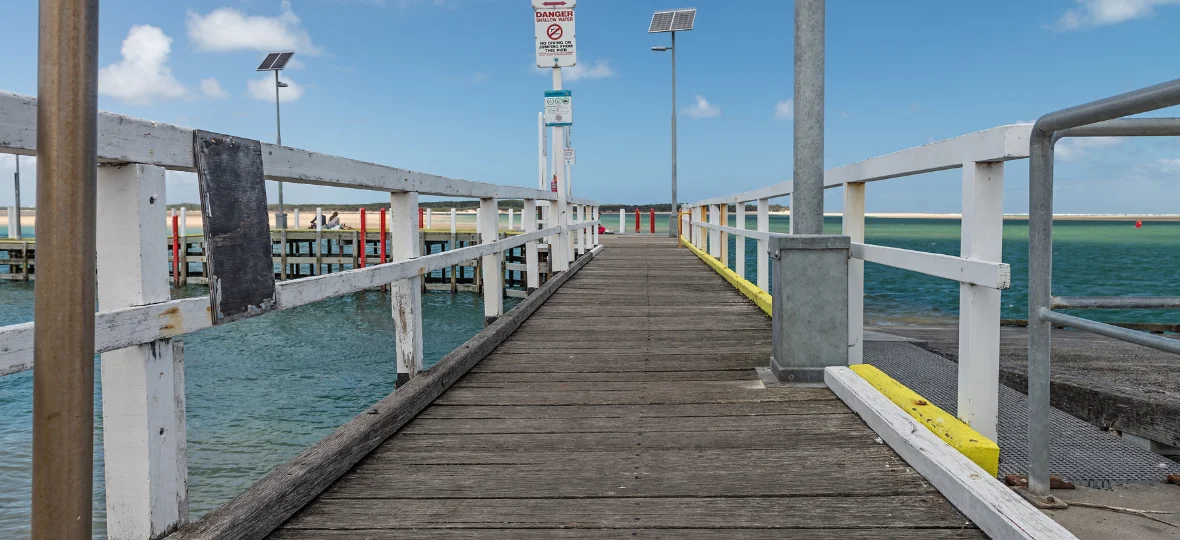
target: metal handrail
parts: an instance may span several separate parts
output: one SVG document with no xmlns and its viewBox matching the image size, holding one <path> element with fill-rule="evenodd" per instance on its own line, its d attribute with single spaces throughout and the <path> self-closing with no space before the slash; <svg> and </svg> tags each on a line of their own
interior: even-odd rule
<svg viewBox="0 0 1180 540">
<path fill-rule="evenodd" d="M 1179 352 L 1176 340 L 1131 331 L 1106 324 L 1052 311 L 1054 304 L 1051 290 L 1054 145 L 1063 137 L 1131 136 L 1180 136 L 1180 118 L 1121 118 L 1180 104 L 1180 79 L 1047 114 L 1036 120 L 1030 140 L 1029 165 L 1030 200 L 1029 213 L 1029 341 L 1028 349 L 1029 494 L 1037 499 L 1049 496 L 1050 380 L 1050 334 L 1053 324 L 1065 324 L 1075 328 L 1171 352 Z M 1087 302 L 1094 308 L 1113 303 L 1109 298 Z M 1141 298 L 1134 301 L 1149 303 Z"/>
</svg>

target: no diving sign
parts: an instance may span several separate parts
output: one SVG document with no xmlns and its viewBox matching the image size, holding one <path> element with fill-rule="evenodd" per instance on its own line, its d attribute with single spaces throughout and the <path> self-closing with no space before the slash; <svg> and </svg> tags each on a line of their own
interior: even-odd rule
<svg viewBox="0 0 1180 540">
<path fill-rule="evenodd" d="M 546 126 L 567 126 L 572 125 L 572 92 L 568 90 L 545 90 L 544 115 L 544 121 Z"/>
<path fill-rule="evenodd" d="M 576 63 L 575 12 L 571 9 L 549 9 L 535 9 L 536 60 L 539 67 L 573 67 Z"/>
</svg>

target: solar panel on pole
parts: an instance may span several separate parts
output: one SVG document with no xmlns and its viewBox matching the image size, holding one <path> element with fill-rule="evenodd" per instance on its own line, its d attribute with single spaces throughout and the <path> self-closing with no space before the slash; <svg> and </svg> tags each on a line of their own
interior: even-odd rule
<svg viewBox="0 0 1180 540">
<path fill-rule="evenodd" d="M 663 11 L 654 13 L 649 29 L 649 33 L 657 33 L 683 31 L 692 30 L 697 10 L 694 8 Z"/>
<path fill-rule="evenodd" d="M 690 9 L 688 10 L 682 10 L 674 12 L 674 18 L 671 27 L 671 31 L 683 31 L 692 30 L 693 25 L 696 13 L 696 9 Z"/>
<path fill-rule="evenodd" d="M 257 69 L 257 71 L 262 71 L 271 70 L 271 67 L 277 58 L 279 57 L 280 53 L 269 53 L 266 57 L 262 62 Z"/>
<path fill-rule="evenodd" d="M 649 29 L 649 33 L 658 33 L 671 31 L 671 27 L 675 12 L 671 11 L 667 11 L 663 12 L 656 12 L 653 16 Z"/>
<path fill-rule="evenodd" d="M 285 52 L 281 53 L 272 65 L 271 70 L 280 70 L 284 69 L 287 64 L 294 54 L 294 52 Z"/>
</svg>

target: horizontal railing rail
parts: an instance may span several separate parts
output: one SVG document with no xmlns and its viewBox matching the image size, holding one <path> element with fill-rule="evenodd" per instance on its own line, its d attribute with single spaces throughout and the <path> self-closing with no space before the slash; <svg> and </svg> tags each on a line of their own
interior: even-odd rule
<svg viewBox="0 0 1180 540">
<path fill-rule="evenodd" d="M 849 363 L 863 362 L 864 261 L 960 282 L 960 364 L 958 415 L 985 436 L 995 439 L 998 414 L 1000 291 L 1010 288 L 1011 268 L 1001 260 L 1003 162 L 1028 158 L 1031 123 L 1001 126 L 830 169 L 824 175 L 825 188 L 843 187 L 842 231 L 852 239 L 849 270 Z M 865 189 L 866 183 L 939 171 L 962 168 L 963 214 L 960 256 L 865 244 Z M 687 205 L 682 227 L 689 231 L 687 241 L 728 264 L 728 235 L 735 236 L 735 273 L 745 279 L 745 238 L 758 241 L 756 280 L 758 289 L 767 290 L 769 265 L 766 253 L 770 237 L 783 235 L 769 232 L 769 199 L 793 194 L 791 180 L 740 193 L 705 199 Z M 748 229 L 746 203 L 756 203 L 756 229 Z M 729 205 L 736 204 L 737 226 L 728 225 Z"/>
<path fill-rule="evenodd" d="M 172 339 L 215 325 L 211 296 L 172 299 L 168 284 L 169 268 L 176 268 L 179 246 L 168 241 L 165 170 L 196 171 L 194 153 L 197 130 L 99 112 L 96 234 L 98 311 L 95 317 L 94 348 L 101 357 L 103 413 L 108 535 L 120 538 L 158 537 L 187 521 L 187 466 L 182 347 Z M 576 258 L 599 251 L 598 202 L 541 190 L 455 179 L 261 142 L 262 176 L 269 180 L 381 191 L 390 193 L 389 228 L 381 211 L 381 254 L 389 261 L 326 274 L 274 282 L 272 310 L 284 310 L 368 289 L 390 285 L 397 375 L 398 388 L 424 369 L 421 295 L 423 274 L 481 258 L 484 322 L 490 325 L 503 314 L 504 251 L 524 247 L 528 292 L 541 288 L 538 242 L 548 243 L 549 275 L 558 286 Z M 422 256 L 420 242 L 424 217 L 417 202 L 420 194 L 480 199 L 476 228 L 479 244 Z M 37 155 L 37 102 L 33 98 L 0 91 L 0 153 Z M 0 376 L 33 369 L 35 326 L 33 322 L 0 327 Z M 521 233 L 500 238 L 498 200 L 522 199 Z M 273 230 L 284 243 L 290 229 Z M 171 223 L 178 239 L 179 217 Z M 324 230 L 314 229 L 317 246 Z M 219 216 L 201 214 L 206 223 Z"/>
</svg>

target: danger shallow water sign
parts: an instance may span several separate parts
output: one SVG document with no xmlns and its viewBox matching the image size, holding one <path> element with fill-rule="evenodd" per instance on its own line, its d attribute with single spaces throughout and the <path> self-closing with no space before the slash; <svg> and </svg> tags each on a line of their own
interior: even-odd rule
<svg viewBox="0 0 1180 540">
<path fill-rule="evenodd" d="M 535 20 L 536 58 L 538 67 L 573 67 L 576 63 L 575 11 L 571 9 L 539 9 L 534 11 Z"/>
</svg>

